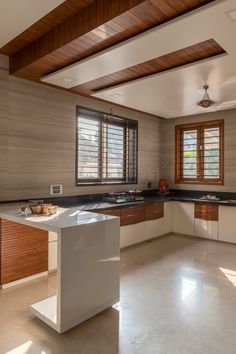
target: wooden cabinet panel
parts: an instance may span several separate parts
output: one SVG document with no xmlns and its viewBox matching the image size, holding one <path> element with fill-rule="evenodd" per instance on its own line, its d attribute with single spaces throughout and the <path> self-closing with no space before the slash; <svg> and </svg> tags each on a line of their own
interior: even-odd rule
<svg viewBox="0 0 236 354">
<path fill-rule="evenodd" d="M 195 218 L 200 219 L 212 221 L 218 221 L 218 205 L 206 204 L 195 204 Z"/>
<path fill-rule="evenodd" d="M 1 284 L 6 284 L 10 282 L 25 278 L 48 270 L 48 232 L 43 230 L 27 226 L 3 219 L 1 221 L 1 274 Z"/>
<path fill-rule="evenodd" d="M 139 223 L 143 221 L 145 221 L 145 209 L 144 205 L 140 206 L 136 206 L 132 207 L 124 208 L 121 209 L 121 226 L 129 225 Z"/>
<path fill-rule="evenodd" d="M 152 220 L 159 219 L 164 217 L 164 203 L 160 202 L 162 203 L 154 203 L 146 204 L 145 207 L 145 220 Z"/>
<path fill-rule="evenodd" d="M 108 209 L 104 210 L 95 210 L 94 212 L 98 213 L 99 214 L 103 214 L 107 215 L 116 216 L 120 217 L 121 216 L 121 212 L 120 209 Z"/>
</svg>

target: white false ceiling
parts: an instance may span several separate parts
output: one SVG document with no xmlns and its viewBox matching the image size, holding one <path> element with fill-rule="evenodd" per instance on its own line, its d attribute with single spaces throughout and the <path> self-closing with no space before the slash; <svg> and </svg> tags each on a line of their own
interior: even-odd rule
<svg viewBox="0 0 236 354">
<path fill-rule="evenodd" d="M 232 108 L 236 107 L 236 48 L 234 39 L 236 34 L 236 22 L 229 17 L 229 12 L 236 9 L 236 0 L 221 0 L 181 17 L 162 26 L 158 27 L 91 57 L 43 78 L 44 81 L 60 86 L 69 88 L 129 67 L 191 45 L 213 38 L 228 54 L 209 60 L 153 75 L 147 78 L 139 79 L 132 82 L 98 92 L 93 96 L 136 109 L 167 118 L 189 115 L 204 112 Z M 209 94 L 216 103 L 213 107 L 206 110 L 196 105 L 201 98 L 203 93 L 202 86 L 206 83 L 210 84 Z"/>
<path fill-rule="evenodd" d="M 0 0 L 0 48 L 6 44 L 29 27 L 55 8 L 59 5 L 65 1 L 63 0 L 4 0 Z"/>
</svg>

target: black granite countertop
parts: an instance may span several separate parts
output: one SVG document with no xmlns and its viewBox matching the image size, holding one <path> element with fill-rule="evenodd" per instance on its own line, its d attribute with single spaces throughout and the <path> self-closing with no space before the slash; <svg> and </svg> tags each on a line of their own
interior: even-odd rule
<svg viewBox="0 0 236 354">
<path fill-rule="evenodd" d="M 232 206 L 236 207 L 236 198 L 234 203 L 230 200 L 224 200 L 226 199 L 218 200 L 207 200 L 189 196 L 182 196 L 168 195 L 166 196 L 155 196 L 145 197 L 143 201 L 124 203 L 111 203 L 105 202 L 87 203 L 78 205 L 78 206 L 80 210 L 89 211 L 124 208 L 129 208 L 129 207 L 141 205 L 149 203 L 155 203 L 162 202 L 177 201 L 190 203 L 205 204 L 224 205 L 228 206 Z"/>
<path fill-rule="evenodd" d="M 107 196 L 107 194 L 88 195 L 80 196 L 71 196 L 48 198 L 40 198 L 46 203 L 50 202 L 54 204 L 58 205 L 62 207 L 77 207 L 81 210 L 88 211 L 103 210 L 115 208 L 126 208 L 147 203 L 152 203 L 173 201 L 177 201 L 193 203 L 200 203 L 231 206 L 236 207 L 236 193 L 224 192 L 209 192 L 205 191 L 183 190 L 171 190 L 170 194 L 166 195 L 160 195 L 157 190 L 147 190 L 142 192 L 145 200 L 141 201 L 124 203 L 113 203 L 105 202 L 103 198 Z M 215 196 L 220 200 L 206 200 L 201 198 L 209 194 Z M 13 201 L 14 202 L 20 202 L 24 203 L 28 201 L 26 200 Z M 9 204 L 9 201 L 2 201 L 0 204 Z"/>
</svg>

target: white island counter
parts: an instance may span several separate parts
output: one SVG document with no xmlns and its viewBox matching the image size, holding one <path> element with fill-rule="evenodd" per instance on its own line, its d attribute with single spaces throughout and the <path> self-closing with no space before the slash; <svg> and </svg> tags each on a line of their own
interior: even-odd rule
<svg viewBox="0 0 236 354">
<path fill-rule="evenodd" d="M 19 216 L 18 205 L 0 206 L 0 218 L 48 231 L 52 231 L 57 233 L 57 257 L 58 261 L 57 274 L 57 292 L 55 296 L 43 300 L 35 304 L 31 305 L 32 312 L 43 321 L 58 332 L 62 333 L 111 306 L 119 301 L 119 271 L 120 249 L 120 233 L 119 218 L 105 215 L 81 211 L 76 208 L 59 208 L 58 214 L 51 216 L 34 216 L 30 215 L 26 217 Z"/>
</svg>

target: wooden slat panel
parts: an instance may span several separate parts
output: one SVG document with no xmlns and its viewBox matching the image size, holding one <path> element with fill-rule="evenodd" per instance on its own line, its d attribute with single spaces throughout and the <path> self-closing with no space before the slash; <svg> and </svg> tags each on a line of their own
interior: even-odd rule
<svg viewBox="0 0 236 354">
<path fill-rule="evenodd" d="M 101 214 L 109 215 L 113 216 L 117 216 L 119 217 L 121 216 L 121 212 L 120 209 L 107 209 L 105 210 L 93 210 L 95 211 L 91 210 L 91 211 Z"/>
<path fill-rule="evenodd" d="M 63 22 L 67 19 L 91 4 L 95 0 L 66 0 L 61 4 L 54 9 L 31 26 L 7 44 L 0 49 L 1 53 L 7 55 L 11 55 L 28 45 L 54 28 Z"/>
<path fill-rule="evenodd" d="M 145 77 L 175 68 L 180 66 L 185 65 L 221 54 L 225 53 L 224 49 L 213 39 L 210 39 L 205 41 L 198 44 L 193 45 L 154 59 L 111 74 L 89 82 L 82 85 L 77 86 L 71 89 L 73 92 L 85 94 L 89 95 L 94 92 L 112 87 L 139 79 Z M 213 44 L 207 48 L 209 49 L 203 51 L 200 46 L 202 44 Z M 191 55 L 188 54 L 191 52 Z"/>
<path fill-rule="evenodd" d="M 121 208 L 121 226 L 129 225 L 138 223 L 144 221 L 145 221 L 145 208 L 143 204 L 142 206 L 138 206 L 125 208 Z"/>
<path fill-rule="evenodd" d="M 46 231 L 23 225 L 3 219 L 2 218 L 1 223 L 1 284 L 5 284 L 14 281 L 43 272 L 48 271 L 48 232 Z"/>
<path fill-rule="evenodd" d="M 12 74 L 35 81 L 39 81 L 42 76 L 99 52 L 132 37 L 149 29 L 164 23 L 174 18 L 215 0 L 198 1 L 194 0 L 169 2 L 169 0 L 134 0 L 130 1 L 124 0 L 102 0 L 104 1 L 94 0 L 91 4 L 28 45 L 10 56 L 10 70 Z M 3 54 L 7 54 L 5 50 Z"/>
<path fill-rule="evenodd" d="M 150 204 L 146 204 L 145 207 L 145 220 L 152 220 L 159 219 L 163 217 L 164 217 L 164 203 L 152 203 Z"/>
<path fill-rule="evenodd" d="M 195 218 L 200 219 L 212 221 L 218 221 L 218 205 L 208 204 L 195 204 Z"/>
</svg>

